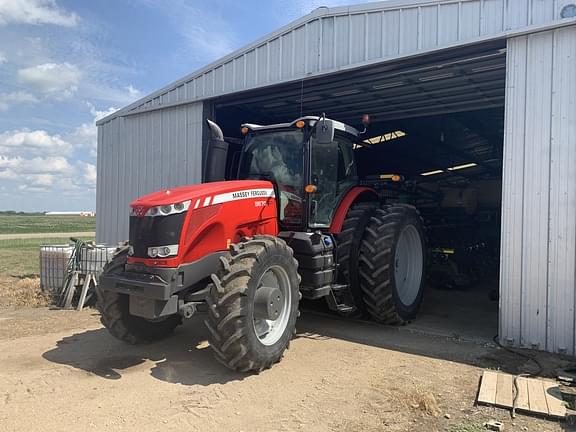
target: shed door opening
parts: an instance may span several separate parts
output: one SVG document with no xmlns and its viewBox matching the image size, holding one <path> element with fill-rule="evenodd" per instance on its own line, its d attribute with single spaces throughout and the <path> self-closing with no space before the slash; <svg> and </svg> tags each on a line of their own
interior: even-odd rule
<svg viewBox="0 0 576 432">
<path fill-rule="evenodd" d="M 494 41 L 489 43 L 449 50 L 416 58 L 378 64 L 355 70 L 265 89 L 257 89 L 213 101 L 214 115 L 228 137 L 240 139 L 240 124 L 244 122 L 265 124 L 289 122 L 303 115 L 325 115 L 361 129 L 362 114 L 369 113 L 373 120 L 362 142 L 356 149 L 360 182 L 377 187 L 387 201 L 411 203 L 419 209 L 426 224 L 429 241 L 426 289 L 420 315 L 411 325 L 416 329 L 438 334 L 488 340 L 498 332 L 498 286 L 504 119 L 504 104 L 506 65 L 505 41 Z M 399 175 L 400 181 L 392 181 L 395 174 Z"/>
</svg>

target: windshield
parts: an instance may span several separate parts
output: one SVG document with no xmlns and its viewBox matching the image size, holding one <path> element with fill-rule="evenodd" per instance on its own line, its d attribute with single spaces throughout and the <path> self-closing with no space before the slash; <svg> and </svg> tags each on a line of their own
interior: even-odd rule
<svg viewBox="0 0 576 432">
<path fill-rule="evenodd" d="M 291 130 L 258 133 L 249 137 L 243 148 L 240 165 L 239 179 L 268 179 L 277 183 L 280 193 L 280 218 L 283 223 L 290 225 L 301 223 L 303 210 L 302 206 L 303 176 L 303 159 L 304 135 L 301 129 Z"/>
</svg>

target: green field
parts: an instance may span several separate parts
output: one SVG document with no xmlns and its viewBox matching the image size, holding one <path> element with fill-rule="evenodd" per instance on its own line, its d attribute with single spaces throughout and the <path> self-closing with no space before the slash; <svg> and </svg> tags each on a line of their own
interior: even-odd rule
<svg viewBox="0 0 576 432">
<path fill-rule="evenodd" d="M 27 275 L 37 275 L 39 272 L 39 254 L 40 246 L 45 245 L 50 245 L 69 244 L 69 238 L 51 238 L 49 239 L 27 239 L 5 240 L 0 240 L 0 276 L 6 276 L 21 277 Z M 94 238 L 82 238 L 82 240 L 90 241 L 94 241 Z"/>
<path fill-rule="evenodd" d="M 95 231 L 95 217 L 77 216 L 51 216 L 31 214 L 0 214 L 0 234 L 18 234 L 41 233 L 89 232 Z"/>
</svg>

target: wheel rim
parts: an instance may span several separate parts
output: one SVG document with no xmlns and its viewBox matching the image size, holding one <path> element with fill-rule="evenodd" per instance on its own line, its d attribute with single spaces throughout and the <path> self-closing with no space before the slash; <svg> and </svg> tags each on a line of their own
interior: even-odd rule
<svg viewBox="0 0 576 432">
<path fill-rule="evenodd" d="M 257 291 L 263 287 L 269 287 L 278 288 L 281 292 L 283 296 L 283 300 L 278 317 L 274 320 L 253 318 L 253 325 L 255 333 L 259 341 L 264 345 L 269 346 L 275 344 L 282 336 L 288 324 L 292 299 L 291 298 L 290 281 L 286 272 L 281 266 L 270 266 L 263 274 L 258 282 Z"/>
<path fill-rule="evenodd" d="M 400 301 L 406 306 L 411 306 L 418 296 L 420 289 L 423 265 L 423 255 L 422 244 L 419 232 L 415 226 L 411 225 L 407 225 L 401 232 L 397 243 L 395 255 L 395 281 L 397 293 Z"/>
</svg>

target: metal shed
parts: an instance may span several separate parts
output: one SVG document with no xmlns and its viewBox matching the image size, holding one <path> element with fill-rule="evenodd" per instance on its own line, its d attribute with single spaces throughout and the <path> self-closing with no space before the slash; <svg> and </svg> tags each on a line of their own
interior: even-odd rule
<svg viewBox="0 0 576 432">
<path fill-rule="evenodd" d="M 214 116 L 238 121 L 257 116 L 268 122 L 323 110 L 342 121 L 353 121 L 365 105 L 379 122 L 404 121 L 434 115 L 488 110 L 501 115 L 503 131 L 499 335 L 504 343 L 575 355 L 576 329 L 576 81 L 576 2 L 571 0 L 393 0 L 348 7 L 322 8 L 98 121 L 97 241 L 110 244 L 127 238 L 129 201 L 153 190 L 201 181 L 205 118 Z"/>
</svg>

